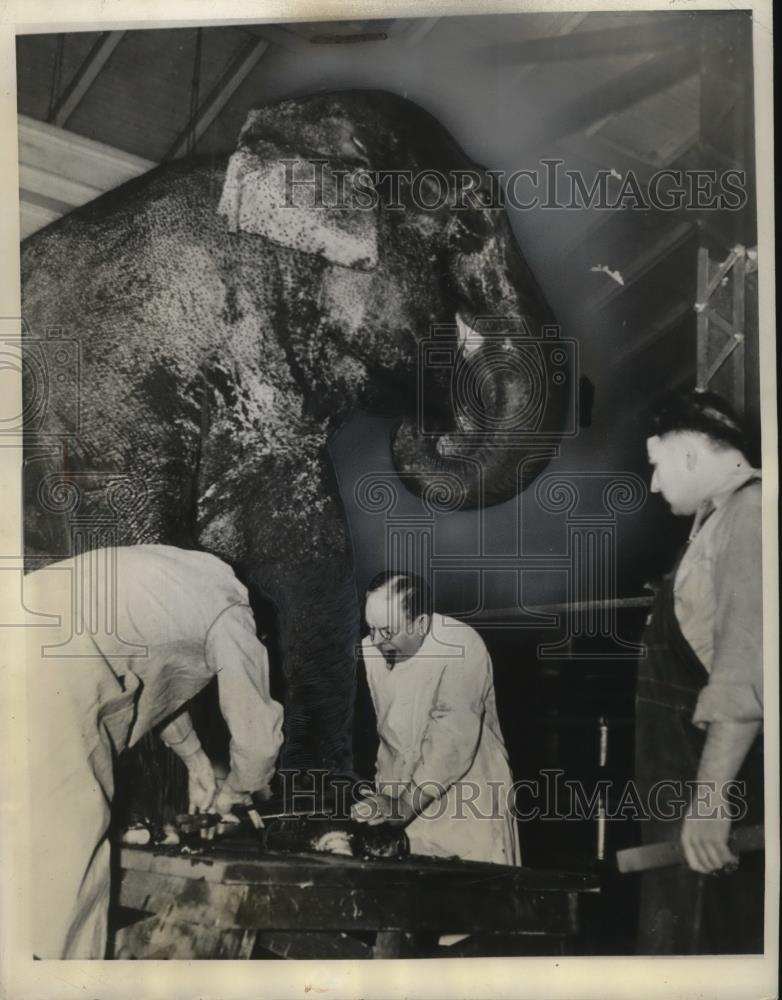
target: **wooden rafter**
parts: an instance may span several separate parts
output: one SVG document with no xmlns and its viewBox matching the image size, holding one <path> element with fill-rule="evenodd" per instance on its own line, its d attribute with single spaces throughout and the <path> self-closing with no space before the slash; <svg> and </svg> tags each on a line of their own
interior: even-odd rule
<svg viewBox="0 0 782 1000">
<path fill-rule="evenodd" d="M 588 312 L 596 312 L 602 309 L 659 264 L 670 254 L 680 247 L 693 236 L 695 230 L 693 224 L 682 222 L 666 233 L 647 250 L 621 269 L 622 285 L 610 280 L 602 289 L 587 301 L 586 308 Z"/>
<path fill-rule="evenodd" d="M 589 16 L 589 12 L 579 12 L 573 14 L 567 15 L 557 30 L 557 34 L 561 36 L 567 35 L 574 32 Z M 520 70 L 514 79 L 519 81 L 533 73 L 541 67 L 534 62 L 528 61 Z"/>
<path fill-rule="evenodd" d="M 588 139 L 578 134 L 556 143 L 565 154 L 569 152 L 603 170 L 615 170 L 622 176 L 608 178 L 609 198 L 613 197 L 619 189 L 626 174 L 632 172 L 643 190 L 647 187 L 655 173 L 661 170 L 674 167 L 697 142 L 697 136 L 693 135 L 677 147 L 676 155 L 667 161 L 654 165 L 639 157 L 631 151 L 619 146 L 612 141 L 597 137 Z M 579 232 L 579 239 L 565 253 L 566 259 L 582 253 L 584 240 L 595 236 L 602 230 L 610 226 L 615 217 L 613 212 L 594 212 L 588 225 Z M 691 213 L 684 209 L 669 209 L 666 214 L 674 218 L 691 219 Z"/>
<path fill-rule="evenodd" d="M 428 36 L 440 20 L 440 17 L 433 17 L 413 21 L 412 26 L 404 37 L 404 43 L 411 46 L 419 44 L 424 38 Z"/>
<path fill-rule="evenodd" d="M 677 51 L 654 57 L 587 92 L 573 101 L 557 108 L 538 120 L 523 138 L 527 153 L 532 149 L 544 148 L 567 136 L 580 131 L 655 94 L 692 74 L 693 70 L 691 52 L 685 48 Z"/>
<path fill-rule="evenodd" d="M 538 64 L 592 58 L 611 58 L 634 53 L 651 52 L 680 47 L 686 44 L 688 39 L 680 20 L 671 21 L 648 24 L 641 31 L 637 26 L 613 28 L 593 31 L 571 32 L 536 38 L 506 46 L 492 46 L 493 59 L 506 64 L 532 62 Z"/>
<path fill-rule="evenodd" d="M 569 613 L 573 614 L 588 611 L 614 609 L 634 609 L 650 607 L 653 603 L 653 594 L 632 597 L 596 599 L 577 601 L 566 601 L 541 605 L 483 610 L 471 615 L 471 620 L 503 621 L 509 619 L 513 619 L 532 614 Z"/>
<path fill-rule="evenodd" d="M 707 388 L 728 359 L 732 357 L 733 367 L 732 377 L 733 402 L 741 410 L 744 404 L 744 359 L 746 283 L 748 252 L 744 246 L 738 244 L 719 265 L 711 263 L 708 247 L 700 247 L 698 253 L 698 281 L 697 300 L 694 307 L 697 315 L 697 388 L 702 391 Z M 732 288 L 731 316 L 730 320 L 721 315 L 715 293 L 729 275 Z M 719 333 L 716 337 L 712 331 L 716 327 Z"/>
<path fill-rule="evenodd" d="M 256 39 L 249 42 L 231 63 L 215 86 L 197 110 L 193 117 L 177 137 L 163 159 L 168 160 L 178 157 L 186 151 L 190 136 L 196 142 L 207 130 L 219 115 L 240 85 L 254 68 L 269 47 L 269 42 L 263 39 Z"/>
<path fill-rule="evenodd" d="M 568 153 L 597 167 L 606 170 L 614 169 L 623 175 L 632 171 L 641 184 L 647 183 L 654 171 L 668 165 L 655 166 L 628 149 L 610 144 L 598 136 L 587 136 L 583 134 L 575 134 L 558 141 L 556 145 L 562 149 L 563 153 Z"/>
<path fill-rule="evenodd" d="M 638 336 L 632 341 L 612 353 L 609 364 L 614 368 L 624 366 L 657 343 L 670 332 L 680 327 L 692 314 L 692 307 L 690 301 L 678 301 L 665 311 L 663 315 L 656 319 Z"/>
<path fill-rule="evenodd" d="M 52 110 L 49 122 L 62 129 L 96 79 L 125 34 L 124 31 L 102 32 Z"/>
<path fill-rule="evenodd" d="M 310 51 L 310 43 L 294 32 L 283 27 L 272 25 L 261 25 L 248 28 L 252 33 L 285 50 L 298 54 Z"/>
<path fill-rule="evenodd" d="M 153 168 L 155 163 L 20 114 L 18 120 L 20 202 L 22 237 L 26 236 L 78 206 Z"/>
</svg>

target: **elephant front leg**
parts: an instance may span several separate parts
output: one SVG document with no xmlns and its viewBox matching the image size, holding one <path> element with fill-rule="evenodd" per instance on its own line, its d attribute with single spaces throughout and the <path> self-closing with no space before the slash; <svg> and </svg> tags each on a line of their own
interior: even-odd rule
<svg viewBox="0 0 782 1000">
<path fill-rule="evenodd" d="M 279 644 L 285 675 L 285 739 L 279 767 L 292 770 L 321 769 L 331 772 L 352 771 L 352 732 L 356 677 L 356 652 L 359 641 L 359 611 L 352 565 L 348 559 L 312 559 L 281 579 L 278 603 Z"/>
<path fill-rule="evenodd" d="M 352 552 L 339 491 L 323 435 L 292 434 L 288 451 L 228 462 L 230 439 L 223 441 L 223 447 L 210 449 L 208 462 L 204 463 L 200 545 L 231 562 L 251 593 L 271 603 L 274 609 L 273 641 L 268 645 L 281 664 L 284 684 L 285 740 L 279 766 L 294 769 L 312 768 L 343 772 L 352 770 L 352 723 L 355 693 L 356 653 L 359 637 L 359 611 L 352 564 Z"/>
</svg>

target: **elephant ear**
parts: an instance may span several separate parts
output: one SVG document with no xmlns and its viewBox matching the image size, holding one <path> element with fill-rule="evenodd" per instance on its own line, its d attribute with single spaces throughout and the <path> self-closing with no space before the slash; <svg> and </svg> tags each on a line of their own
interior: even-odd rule
<svg viewBox="0 0 782 1000">
<path fill-rule="evenodd" d="M 244 131 L 240 139 L 240 148 L 230 157 L 218 210 L 227 219 L 229 231 L 256 234 L 288 249 L 318 256 L 333 264 L 359 270 L 372 270 L 378 263 L 378 212 L 365 169 L 317 153 L 303 154 L 271 141 L 248 135 Z"/>
</svg>

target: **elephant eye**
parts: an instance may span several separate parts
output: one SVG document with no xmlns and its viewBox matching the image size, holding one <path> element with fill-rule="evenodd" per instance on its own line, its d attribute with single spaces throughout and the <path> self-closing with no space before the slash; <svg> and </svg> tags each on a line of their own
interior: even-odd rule
<svg viewBox="0 0 782 1000">
<path fill-rule="evenodd" d="M 454 214 L 454 234 L 459 242 L 463 242 L 478 238 L 483 240 L 491 235 L 492 229 L 491 220 L 480 211 L 467 211 Z"/>
<path fill-rule="evenodd" d="M 370 159 L 365 145 L 360 140 L 353 136 L 351 136 L 349 141 L 344 144 L 342 148 L 342 158 L 348 164 L 355 167 L 360 167 L 368 169 L 370 165 Z"/>
</svg>

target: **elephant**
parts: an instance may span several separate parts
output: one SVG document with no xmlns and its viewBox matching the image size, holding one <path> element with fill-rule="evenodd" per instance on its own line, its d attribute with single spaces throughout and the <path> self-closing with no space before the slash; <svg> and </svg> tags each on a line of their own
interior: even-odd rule
<svg viewBox="0 0 782 1000">
<path fill-rule="evenodd" d="M 470 159 L 438 120 L 414 102 L 388 92 L 356 90 L 282 100 L 250 111 L 236 148 L 222 156 L 194 156 L 163 164 L 63 217 L 25 240 L 21 251 L 27 420 L 24 471 L 25 545 L 29 566 L 71 555 L 78 524 L 82 546 L 157 542 L 205 549 L 230 563 L 251 592 L 271 606 L 285 685 L 285 767 L 349 771 L 360 614 L 346 516 L 328 450 L 329 438 L 356 409 L 397 416 L 390 448 L 400 480 L 417 495 L 445 482 L 457 507 L 491 506 L 514 497 L 544 467 L 565 418 L 567 394 L 552 376 L 540 341 L 554 317 L 514 238 L 497 186 L 488 172 Z M 447 364 L 422 366 L 422 344 L 444 348 Z M 463 407 L 454 391 L 457 370 L 474 384 Z M 43 368 L 49 373 L 42 401 L 38 382 Z"/>
</svg>

